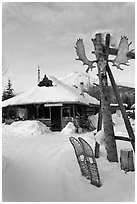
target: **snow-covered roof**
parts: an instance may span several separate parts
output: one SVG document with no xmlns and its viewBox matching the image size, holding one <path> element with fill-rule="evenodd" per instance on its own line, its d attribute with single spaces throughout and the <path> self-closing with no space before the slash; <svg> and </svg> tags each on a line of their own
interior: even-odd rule
<svg viewBox="0 0 137 204">
<path fill-rule="evenodd" d="M 10 99 L 6 100 L 2 102 L 2 107 L 5 107 L 9 105 L 19 105 L 23 104 L 42 103 L 73 103 L 79 103 L 88 105 L 91 104 L 99 105 L 99 101 L 92 97 L 87 94 L 83 94 L 85 95 L 83 96 L 79 94 L 81 93 L 74 88 L 69 86 L 58 80 L 54 77 L 50 77 L 53 82 L 54 82 L 54 86 L 47 87 L 43 86 L 44 87 L 35 86 L 25 92 L 18 95 Z"/>
<path fill-rule="evenodd" d="M 85 92 L 84 93 L 84 97 L 89 104 L 90 105 L 100 105 L 100 102 L 95 98 L 91 96 Z"/>
<path fill-rule="evenodd" d="M 115 104 L 111 103 L 110 105 L 114 107 L 115 105 L 115 107 L 119 107 L 119 104 Z M 123 106 L 127 107 L 128 105 L 125 103 L 123 103 Z"/>
</svg>

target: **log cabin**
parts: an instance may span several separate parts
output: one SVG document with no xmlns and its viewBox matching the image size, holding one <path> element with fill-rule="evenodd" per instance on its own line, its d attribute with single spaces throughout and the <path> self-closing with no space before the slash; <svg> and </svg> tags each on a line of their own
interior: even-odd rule
<svg viewBox="0 0 137 204">
<path fill-rule="evenodd" d="M 75 122 L 76 119 L 79 119 L 81 122 L 81 126 L 84 125 L 85 118 L 88 111 L 91 115 L 96 114 L 99 110 L 99 101 L 93 97 L 92 97 L 86 93 L 82 93 L 78 90 L 65 84 L 54 77 L 51 77 L 53 84 L 50 86 L 40 86 L 36 85 L 30 89 L 14 97 L 9 99 L 2 102 L 3 116 L 4 120 L 16 121 L 21 120 L 38 120 L 42 122 L 48 126 L 53 131 L 61 131 L 65 127 L 68 122 Z"/>
</svg>

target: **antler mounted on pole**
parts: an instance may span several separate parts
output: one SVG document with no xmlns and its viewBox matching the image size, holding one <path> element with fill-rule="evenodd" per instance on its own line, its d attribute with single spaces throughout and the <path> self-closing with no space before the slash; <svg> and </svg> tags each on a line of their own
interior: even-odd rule
<svg viewBox="0 0 137 204">
<path fill-rule="evenodd" d="M 121 39 L 118 48 L 114 48 L 108 47 L 107 53 L 109 54 L 107 55 L 112 55 L 116 56 L 114 60 L 108 60 L 108 62 L 112 62 L 114 67 L 115 65 L 118 69 L 123 70 L 120 66 L 121 64 L 125 65 L 130 66 L 127 64 L 129 60 L 134 59 L 135 59 L 135 54 L 134 49 L 130 50 L 129 51 L 129 47 L 132 43 L 133 42 L 128 43 L 128 38 L 125 36 L 121 36 Z M 91 72 L 93 68 L 96 68 L 96 66 L 92 65 L 96 62 L 97 64 L 97 61 L 95 60 L 92 61 L 87 59 L 85 52 L 84 44 L 82 39 L 78 38 L 80 39 L 77 39 L 75 49 L 76 49 L 76 53 L 78 57 L 76 60 L 79 60 L 83 62 L 83 65 L 88 65 L 88 67 L 86 71 L 87 73 L 91 68 Z M 107 33 L 106 37 L 108 35 Z"/>
<path fill-rule="evenodd" d="M 92 61 L 88 60 L 86 56 L 85 51 L 83 40 L 84 39 L 79 39 L 81 38 L 77 39 L 75 49 L 76 49 L 76 53 L 78 57 L 76 60 L 79 60 L 83 62 L 83 65 L 88 65 L 88 67 L 86 71 L 87 73 L 91 68 L 91 72 L 93 68 L 96 68 L 96 66 L 93 66 L 94 62 L 96 62 L 96 60 Z"/>
<path fill-rule="evenodd" d="M 119 69 L 124 70 L 119 66 L 123 64 L 124 65 L 129 66 L 129 64 L 127 64 L 129 59 L 128 54 L 129 52 L 130 54 L 133 50 L 130 51 L 129 49 L 129 45 L 130 46 L 132 42 L 128 43 L 128 38 L 126 36 L 122 37 L 121 35 L 121 38 L 118 49 L 117 55 L 115 59 L 113 60 L 108 60 L 113 63 L 113 66 L 115 66 Z"/>
</svg>

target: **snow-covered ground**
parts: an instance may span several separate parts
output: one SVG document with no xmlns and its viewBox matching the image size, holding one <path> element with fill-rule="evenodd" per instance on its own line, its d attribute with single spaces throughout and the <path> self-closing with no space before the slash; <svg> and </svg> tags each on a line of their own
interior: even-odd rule
<svg viewBox="0 0 137 204">
<path fill-rule="evenodd" d="M 90 181 L 81 175 L 73 147 L 69 141 L 69 136 L 79 137 L 83 137 L 92 147 L 94 150 L 95 138 L 92 132 L 90 133 L 85 133 L 77 134 L 70 130 L 70 124 L 67 135 L 67 128 L 61 132 L 51 132 L 48 128 L 38 121 L 26 121 L 22 122 L 17 122 L 10 125 L 3 125 L 3 138 L 2 140 L 3 144 L 2 148 L 3 158 L 2 160 L 3 164 L 3 174 L 2 187 L 3 201 L 8 202 L 46 202 L 50 201 L 55 202 L 111 202 L 130 202 L 135 201 L 135 172 L 130 172 L 126 173 L 120 169 L 120 163 L 110 163 L 106 158 L 106 154 L 105 147 L 102 145 L 100 149 L 100 158 L 96 159 L 101 178 L 102 186 L 99 188 L 90 184 Z M 122 118 L 115 114 L 113 118 L 116 135 L 128 135 L 125 128 L 124 129 Z M 128 148 L 132 148 L 130 142 L 117 141 L 118 156 L 121 149 Z M 131 122 L 134 123 L 133 119 Z"/>
</svg>

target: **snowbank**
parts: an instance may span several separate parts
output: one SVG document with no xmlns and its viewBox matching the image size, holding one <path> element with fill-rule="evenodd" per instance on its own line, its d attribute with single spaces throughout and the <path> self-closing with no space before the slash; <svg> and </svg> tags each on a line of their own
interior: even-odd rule
<svg viewBox="0 0 137 204">
<path fill-rule="evenodd" d="M 105 147 L 106 146 L 105 139 L 105 135 L 104 130 L 102 130 L 98 131 L 95 135 L 95 139 L 98 143 L 99 144 Z"/>
<path fill-rule="evenodd" d="M 71 122 L 70 122 L 62 129 L 61 133 L 66 134 L 64 135 L 74 134 L 76 130 L 76 129 L 73 123 Z"/>
<path fill-rule="evenodd" d="M 119 114 L 117 113 L 112 115 L 112 119 L 114 123 L 114 127 L 115 135 L 118 136 L 127 136 L 128 138 L 128 133 L 125 125 L 124 120 L 122 116 L 122 114 Z M 130 122 L 134 132 L 135 132 L 135 120 L 133 119 L 129 119 Z"/>
<path fill-rule="evenodd" d="M 4 125 L 3 127 L 3 131 L 11 131 L 9 130 L 16 132 L 20 134 L 35 135 L 43 134 L 51 132 L 49 128 L 49 127 L 46 126 L 46 125 L 39 121 L 31 120 L 33 121 L 27 120 L 25 121 L 20 121 L 14 122 L 10 125 Z"/>
<path fill-rule="evenodd" d="M 64 132 L 47 132 L 47 127 L 43 126 L 44 125 L 37 121 L 30 122 L 32 121 L 25 121 L 19 123 L 17 122 L 8 126 L 6 125 L 3 127 L 2 152 L 4 156 L 3 161 L 3 169 L 4 171 L 2 179 L 2 194 L 3 202 L 131 202 L 135 201 L 135 172 L 128 172 L 127 174 L 122 170 L 120 168 L 120 163 L 112 163 L 107 160 L 105 148 L 101 145 L 100 150 L 100 157 L 96 159 L 100 175 L 101 181 L 103 185 L 99 188 L 90 184 L 90 181 L 84 178 L 81 174 L 80 170 L 73 147 L 69 141 L 69 136 L 78 137 L 82 137 L 91 145 L 94 151 L 95 143 L 95 138 L 93 132 L 89 133 L 75 134 L 74 126 L 70 123 L 64 128 Z M 130 142 L 117 141 L 118 158 L 121 149 L 132 148 Z M 32 133 L 38 134 L 38 137 L 26 137 Z M 122 123 L 120 126 L 116 122 L 116 129 L 120 128 L 122 134 Z M 19 133 L 23 135 L 19 138 Z M 44 136 L 46 131 L 46 137 Z M 10 162 L 10 165 L 6 165 Z M 41 134 L 39 138 L 39 133 Z"/>
</svg>

